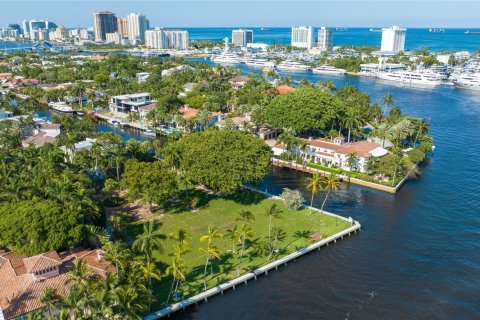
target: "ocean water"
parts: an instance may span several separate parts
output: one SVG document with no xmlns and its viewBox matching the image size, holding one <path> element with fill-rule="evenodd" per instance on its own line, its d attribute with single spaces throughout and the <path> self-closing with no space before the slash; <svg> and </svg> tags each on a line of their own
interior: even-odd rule
<svg viewBox="0 0 480 320">
<path fill-rule="evenodd" d="M 480 34 L 465 34 L 465 31 L 479 31 L 474 29 L 446 29 L 444 33 L 433 33 L 426 29 L 407 29 L 406 40 L 405 46 L 406 50 L 416 50 L 427 47 L 436 52 L 446 50 L 467 50 L 472 52 L 480 48 Z M 348 28 L 347 31 L 338 31 L 333 27 L 333 45 L 369 46 L 380 46 L 381 40 L 381 32 L 370 32 L 368 28 Z M 291 37 L 291 28 L 273 28 L 263 31 L 259 28 L 248 28 L 254 30 L 254 42 L 262 42 L 270 44 L 289 44 Z M 235 28 L 186 28 L 189 32 L 189 36 L 191 40 L 210 40 L 221 41 L 227 36 L 231 41 L 231 33 Z"/>
<path fill-rule="evenodd" d="M 406 42 L 405 46 L 406 50 L 416 50 L 427 47 L 432 51 L 437 52 L 445 50 L 454 51 L 466 50 L 472 52 L 477 51 L 480 47 L 480 34 L 465 34 L 465 31 L 480 31 L 479 29 L 446 29 L 444 33 L 432 33 L 427 29 L 421 29 L 417 28 L 407 29 Z M 366 46 L 380 46 L 381 40 L 381 32 L 370 32 L 368 28 L 349 28 L 345 31 L 338 31 L 333 27 L 333 41 L 334 45 Z M 291 36 L 291 28 L 270 28 L 270 30 L 262 30 L 259 27 L 251 28 L 254 32 L 254 42 L 273 44 L 289 44 Z M 189 36 L 191 40 L 203 40 L 222 41 L 227 36 L 231 41 L 231 34 L 233 30 L 238 28 L 184 28 L 189 31 Z M 0 42 L 0 50 L 16 48 L 31 48 L 32 42 L 17 43 L 13 42 Z"/>
</svg>

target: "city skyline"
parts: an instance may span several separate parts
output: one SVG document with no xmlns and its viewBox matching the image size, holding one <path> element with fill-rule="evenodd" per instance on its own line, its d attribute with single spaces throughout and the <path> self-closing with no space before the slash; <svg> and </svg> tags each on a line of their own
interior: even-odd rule
<svg viewBox="0 0 480 320">
<path fill-rule="evenodd" d="M 62 1 L 2 1 L 3 10 L 0 14 L 0 25 L 20 22 L 25 19 L 42 19 L 55 21 L 59 24 L 71 28 L 93 26 L 92 13 L 96 11 L 111 11 L 122 17 L 134 11 L 146 14 L 151 22 L 151 27 L 232 27 L 288 27 L 296 25 L 366 27 L 381 27 L 393 25 L 401 25 L 408 28 L 429 27 L 471 28 L 480 26 L 476 14 L 480 8 L 480 3 L 469 1 L 454 2 L 450 1 L 422 1 L 418 2 L 408 1 L 326 1 L 316 2 L 304 1 L 290 2 L 282 1 L 278 2 L 266 1 L 255 2 L 245 1 L 145 1 L 138 2 L 128 1 Z M 235 7 L 235 15 L 231 14 L 231 7 Z M 216 15 L 210 16 L 214 8 Z M 470 10 L 464 10 L 466 4 Z M 380 5 L 382 12 L 378 14 Z M 54 4 L 56 10 L 51 10 Z M 254 4 L 256 10 L 251 10 Z M 209 15 L 209 19 L 203 18 Z"/>
</svg>

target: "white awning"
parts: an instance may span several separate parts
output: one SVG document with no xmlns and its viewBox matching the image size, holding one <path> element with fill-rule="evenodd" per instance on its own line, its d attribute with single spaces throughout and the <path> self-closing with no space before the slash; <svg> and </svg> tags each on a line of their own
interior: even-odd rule
<svg viewBox="0 0 480 320">
<path fill-rule="evenodd" d="M 388 152 L 387 150 L 381 147 L 377 147 L 369 152 L 373 157 L 381 157 L 387 154 Z"/>
</svg>

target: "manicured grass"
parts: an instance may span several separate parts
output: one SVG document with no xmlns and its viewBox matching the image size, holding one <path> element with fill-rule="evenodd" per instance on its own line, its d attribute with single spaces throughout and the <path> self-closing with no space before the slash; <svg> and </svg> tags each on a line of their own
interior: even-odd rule
<svg viewBox="0 0 480 320">
<path fill-rule="evenodd" d="M 349 223 L 324 214 L 303 209 L 298 211 L 292 211 L 287 209 L 281 200 L 268 199 L 257 193 L 245 190 L 233 195 L 225 197 L 218 197 L 199 191 L 194 191 L 196 196 L 200 198 L 200 210 L 195 212 L 173 209 L 158 220 L 158 225 L 163 233 L 168 235 L 181 227 L 188 231 L 190 252 L 184 255 L 183 258 L 188 268 L 186 271 L 187 279 L 178 289 L 187 297 L 203 291 L 203 273 L 206 256 L 198 249 L 206 247 L 206 243 L 200 243 L 199 238 L 207 233 L 208 225 L 213 224 L 225 235 L 226 230 L 235 226 L 241 210 L 249 210 L 255 217 L 255 221 L 252 225 L 254 236 L 249 241 L 241 267 L 240 275 L 244 273 L 267 263 L 267 256 L 254 253 L 255 244 L 264 239 L 268 234 L 268 219 L 263 213 L 271 204 L 275 203 L 283 210 L 282 219 L 272 219 L 272 225 L 282 228 L 287 235 L 284 241 L 277 243 L 278 252 L 274 254 L 270 261 L 290 253 L 311 243 L 309 235 L 317 230 L 324 238 L 350 227 Z M 208 267 L 207 286 L 212 287 L 237 276 L 237 257 L 232 254 L 232 240 L 226 239 L 215 239 L 215 244 L 222 253 L 221 260 L 214 260 L 212 277 Z M 154 288 L 158 301 L 153 309 L 162 307 L 166 300 L 172 283 L 172 278 L 163 276 L 161 281 L 155 283 Z M 166 239 L 164 243 L 164 253 L 155 252 L 153 256 L 162 272 L 170 262 L 174 244 L 174 240 Z M 142 221 L 135 221 L 128 226 L 128 236 L 134 239 L 142 232 Z M 236 243 L 239 250 L 240 244 Z"/>
</svg>

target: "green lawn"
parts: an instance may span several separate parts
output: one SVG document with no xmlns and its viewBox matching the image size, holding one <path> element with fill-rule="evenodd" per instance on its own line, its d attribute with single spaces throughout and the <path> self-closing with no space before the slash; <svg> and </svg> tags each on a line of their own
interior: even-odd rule
<svg viewBox="0 0 480 320">
<path fill-rule="evenodd" d="M 187 273 L 187 279 L 178 290 L 183 292 L 185 297 L 193 295 L 203 291 L 203 276 L 205 256 L 198 248 L 206 246 L 206 243 L 200 243 L 199 238 L 207 232 L 208 225 L 212 224 L 219 228 L 223 234 L 237 223 L 236 219 L 242 209 L 251 211 L 256 219 L 252 226 L 254 234 L 246 251 L 240 274 L 266 264 L 267 256 L 255 254 L 255 244 L 268 235 L 268 218 L 263 215 L 264 209 L 275 203 L 283 210 L 282 219 L 273 219 L 272 225 L 280 227 L 286 232 L 287 236 L 284 241 L 278 244 L 278 253 L 274 254 L 270 261 L 290 253 L 311 243 L 308 234 L 314 231 L 320 232 L 322 236 L 326 237 L 350 227 L 350 223 L 316 212 L 312 213 L 308 210 L 293 211 L 289 210 L 284 206 L 283 201 L 268 199 L 257 193 L 246 190 L 227 197 L 217 197 L 195 190 L 196 196 L 200 197 L 200 208 L 197 212 L 171 209 L 165 216 L 159 219 L 158 223 L 161 231 L 166 235 L 180 228 L 184 228 L 189 234 L 189 246 L 191 251 L 182 257 L 188 267 Z M 232 255 L 232 241 L 228 239 L 216 239 L 216 245 L 223 254 L 220 260 L 214 260 L 213 271 L 213 278 L 210 274 L 210 266 L 208 273 L 208 288 L 237 276 L 237 257 Z M 155 283 L 154 288 L 158 300 L 154 309 L 162 306 L 165 301 L 171 286 L 172 278 L 163 276 L 162 281 Z M 174 241 L 166 239 L 164 243 L 164 253 L 155 252 L 154 257 L 160 270 L 164 271 L 171 260 L 170 255 L 173 250 Z M 145 222 L 137 221 L 128 225 L 128 236 L 133 239 L 142 232 L 142 224 Z M 238 242 L 236 248 L 241 248 Z"/>
</svg>

